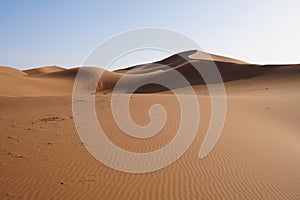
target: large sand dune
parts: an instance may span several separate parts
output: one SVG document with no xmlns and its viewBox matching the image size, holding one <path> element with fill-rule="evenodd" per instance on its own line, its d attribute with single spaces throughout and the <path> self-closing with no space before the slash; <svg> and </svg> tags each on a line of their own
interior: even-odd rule
<svg viewBox="0 0 300 200">
<path fill-rule="evenodd" d="M 154 63 L 150 63 L 112 72 L 104 70 L 95 95 L 95 106 L 98 118 L 109 139 L 121 148 L 135 152 L 148 152 L 161 148 L 173 138 L 180 123 L 180 108 L 176 99 L 167 88 L 154 84 L 140 87 L 130 100 L 130 109 L 132 117 L 138 125 L 147 125 L 149 121 L 148 110 L 151 105 L 158 103 L 164 106 L 169 116 L 162 131 L 155 136 L 147 139 L 136 139 L 125 134 L 117 126 L 113 118 L 111 108 L 111 92 L 117 82 L 122 76 L 126 76 L 123 88 L 144 80 L 168 79 L 171 71 L 175 70 L 184 76 L 196 91 L 201 110 L 201 119 L 196 138 L 186 153 L 171 165 L 161 170 L 144 174 L 133 174 L 116 171 L 100 163 L 85 149 L 76 131 L 72 114 L 72 93 L 74 81 L 79 68 L 65 69 L 56 66 L 22 71 L 7 67 L 0 67 L 0 143 L 0 199 L 152 199 L 300 199 L 300 175 L 298 171 L 300 164 L 300 92 L 300 65 L 254 65 L 238 60 L 210 54 L 210 58 L 203 52 L 187 51 Z M 209 67 L 214 60 L 224 81 L 227 94 L 227 114 L 224 128 L 221 137 L 212 152 L 205 159 L 199 159 L 198 154 L 210 121 L 211 104 L 207 89 L 203 79 L 194 68 Z M 184 91 L 188 85 L 180 84 L 173 89 L 179 92 Z M 92 73 L 93 69 L 86 72 Z"/>
<path fill-rule="evenodd" d="M 232 85 L 241 86 L 243 80 L 247 87 L 248 81 L 254 79 L 276 79 L 276 76 L 281 82 L 284 79 L 297 79 L 300 72 L 300 65 L 254 65 L 234 59 L 196 51 L 189 51 L 177 54 L 157 62 L 137 66 L 112 72 L 103 69 L 103 74 L 99 82 L 98 90 L 100 91 L 108 88 L 112 89 L 122 76 L 125 80 L 124 88 L 131 84 L 137 84 L 141 81 L 155 82 L 159 79 L 163 79 L 172 81 L 172 72 L 174 69 L 185 77 L 188 81 L 190 85 L 196 86 L 220 82 L 205 82 L 203 78 L 199 73 L 201 68 L 209 68 L 216 65 L 220 73 L 225 84 Z M 74 81 L 79 68 L 67 69 L 55 66 L 50 66 L 21 71 L 7 67 L 1 67 L 0 91 L 2 96 L 53 96 L 66 94 L 71 94 Z M 158 92 L 168 90 L 167 88 L 154 84 L 150 84 L 140 88 L 137 92 L 141 93 Z M 94 68 L 88 69 L 87 67 L 86 72 L 92 77 L 94 72 Z M 187 86 L 178 84 L 174 89 L 187 87 Z M 231 84 L 232 81 L 239 81 L 239 84 Z"/>
</svg>

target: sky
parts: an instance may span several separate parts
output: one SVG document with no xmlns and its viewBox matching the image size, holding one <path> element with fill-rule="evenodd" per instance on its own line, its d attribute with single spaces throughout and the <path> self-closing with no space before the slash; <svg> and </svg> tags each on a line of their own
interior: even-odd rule
<svg viewBox="0 0 300 200">
<path fill-rule="evenodd" d="M 83 61 L 96 46 L 112 36 L 122 32 L 138 28 L 149 27 L 165 28 L 179 32 L 195 41 L 207 52 L 231 57 L 257 64 L 279 64 L 300 63 L 300 0 L 254 0 L 250 1 L 236 0 L 219 1 L 215 0 L 187 0 L 183 1 L 175 0 L 126 0 L 120 1 L 112 0 L 108 1 L 78 0 L 54 0 L 50 1 L 30 0 L 25 1 L 9 0 L 0 0 L 0 27 L 1 31 L 0 44 L 0 65 L 23 69 L 51 65 L 59 65 L 67 68 L 81 65 Z"/>
</svg>

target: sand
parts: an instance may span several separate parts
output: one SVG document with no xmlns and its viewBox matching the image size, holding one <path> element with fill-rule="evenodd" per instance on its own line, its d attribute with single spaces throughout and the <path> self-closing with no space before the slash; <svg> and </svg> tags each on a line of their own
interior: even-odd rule
<svg viewBox="0 0 300 200">
<path fill-rule="evenodd" d="M 194 63 L 200 67 L 209 61 L 197 56 L 197 52 L 184 52 L 185 60 L 175 55 L 162 61 L 133 67 L 128 83 L 136 82 L 141 77 L 149 80 L 158 75 L 164 77 L 169 71 L 156 63 L 167 64 L 184 75 L 194 87 L 201 109 L 201 121 L 196 137 L 191 146 L 178 160 L 169 166 L 158 171 L 142 174 L 125 173 L 109 168 L 95 159 L 85 148 L 77 133 L 72 116 L 72 91 L 74 81 L 78 68 L 68 69 L 54 67 L 47 70 L 22 71 L 6 67 L 0 67 L 0 174 L 0 199 L 300 199 L 300 175 L 298 171 L 300 164 L 300 109 L 299 105 L 300 95 L 300 65 L 261 66 L 248 64 L 234 59 L 219 57 L 214 58 L 224 80 L 227 93 L 227 114 L 224 128 L 217 144 L 207 157 L 199 159 L 198 154 L 210 121 L 210 98 L 199 76 L 192 76 L 193 69 L 189 63 Z M 99 84 L 95 105 L 98 118 L 109 139 L 121 148 L 135 152 L 148 152 L 161 148 L 173 138 L 180 122 L 180 109 L 174 95 L 164 88 L 154 85 L 142 88 L 132 96 L 130 103 L 131 115 L 137 124 L 146 125 L 150 120 L 147 114 L 150 105 L 158 103 L 165 107 L 169 117 L 162 131 L 155 136 L 147 139 L 135 139 L 126 135 L 116 126 L 111 113 L 111 92 L 114 85 L 128 69 L 112 72 L 104 71 L 104 75 Z M 185 85 L 174 89 L 180 92 L 185 90 Z"/>
</svg>

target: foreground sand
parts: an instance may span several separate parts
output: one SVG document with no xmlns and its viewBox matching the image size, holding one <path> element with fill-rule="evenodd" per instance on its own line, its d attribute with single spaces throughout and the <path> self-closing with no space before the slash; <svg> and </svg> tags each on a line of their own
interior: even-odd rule
<svg viewBox="0 0 300 200">
<path fill-rule="evenodd" d="M 64 72 L 64 70 L 33 78 L 19 71 L 6 68 L 1 80 L 0 117 L 1 132 L 0 137 L 0 199 L 145 199 L 300 199 L 300 176 L 299 172 L 300 162 L 300 109 L 299 105 L 300 93 L 299 65 L 277 67 L 261 75 L 244 78 L 238 78 L 225 84 L 227 92 L 227 114 L 224 130 L 215 148 L 205 159 L 199 160 L 198 155 L 210 117 L 210 99 L 200 85 L 195 85 L 201 109 L 201 121 L 197 136 L 190 148 L 181 158 L 171 165 L 159 171 L 143 174 L 133 174 L 120 172 L 105 166 L 92 157 L 81 143 L 75 128 L 72 115 L 72 100 L 70 94 L 74 77 L 58 74 Z M 112 119 L 110 105 L 110 91 L 99 91 L 96 96 L 96 110 L 104 129 L 108 130 L 107 135 L 114 143 L 125 149 L 136 152 L 145 152 L 157 149 L 165 145 L 173 137 L 180 120 L 180 112 L 174 96 L 167 91 L 149 94 L 134 94 L 130 102 L 131 114 L 138 124 L 144 125 L 150 122 L 146 112 L 153 103 L 159 103 L 165 106 L 169 117 L 165 127 L 157 136 L 149 139 L 134 139 L 122 133 Z M 3 86 L 4 82 L 13 81 L 7 74 L 20 81 L 28 91 L 20 90 L 18 84 Z M 47 86 L 49 91 L 42 87 Z M 33 73 L 35 77 L 39 73 Z"/>
</svg>

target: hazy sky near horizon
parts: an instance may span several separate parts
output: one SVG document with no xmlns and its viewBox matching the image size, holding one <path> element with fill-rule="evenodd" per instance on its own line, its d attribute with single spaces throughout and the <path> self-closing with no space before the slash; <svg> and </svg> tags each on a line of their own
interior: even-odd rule
<svg viewBox="0 0 300 200">
<path fill-rule="evenodd" d="M 93 48 L 108 38 L 121 32 L 143 27 L 157 27 L 171 29 L 186 35 L 195 41 L 208 52 L 240 59 L 252 63 L 265 64 L 300 63 L 300 0 L 268 0 L 262 1 L 256 0 L 250 1 L 236 0 L 220 1 L 212 0 L 208 1 L 192 0 L 181 1 L 177 0 L 166 0 L 162 1 L 154 0 L 98 1 L 60 0 L 47 1 L 29 0 L 25 1 L 9 0 L 1 0 L 0 25 L 1 30 L 0 45 L 0 65 L 9 66 L 21 69 L 50 65 L 57 65 L 65 67 L 79 66 Z"/>
</svg>

